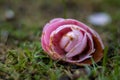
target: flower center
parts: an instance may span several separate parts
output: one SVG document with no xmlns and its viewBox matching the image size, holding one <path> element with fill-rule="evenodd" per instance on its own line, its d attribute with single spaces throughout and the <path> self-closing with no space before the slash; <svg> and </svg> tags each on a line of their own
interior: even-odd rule
<svg viewBox="0 0 120 80">
<path fill-rule="evenodd" d="M 74 41 L 78 38 L 77 37 L 74 33 L 75 32 L 70 31 L 72 32 L 69 32 L 63 36 L 61 40 L 60 39 L 60 43 L 59 43 L 61 48 L 65 50 L 67 53 L 73 46 L 71 45 L 74 45 Z"/>
</svg>

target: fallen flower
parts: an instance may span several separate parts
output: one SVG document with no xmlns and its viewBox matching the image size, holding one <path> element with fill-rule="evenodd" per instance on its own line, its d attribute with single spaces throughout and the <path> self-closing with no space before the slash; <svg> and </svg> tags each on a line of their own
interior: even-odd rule
<svg viewBox="0 0 120 80">
<path fill-rule="evenodd" d="M 88 64 L 92 64 L 92 62 L 91 58 L 96 62 L 100 61 L 100 60 L 103 56 L 103 54 L 104 46 L 100 37 L 97 32 L 92 29 L 86 25 L 81 22 L 77 21 L 78 20 L 70 19 L 57 18 L 53 19 L 48 23 L 44 26 L 41 39 L 41 42 L 43 50 L 53 59 L 56 60 L 61 60 L 70 63 L 80 65 Z"/>
</svg>

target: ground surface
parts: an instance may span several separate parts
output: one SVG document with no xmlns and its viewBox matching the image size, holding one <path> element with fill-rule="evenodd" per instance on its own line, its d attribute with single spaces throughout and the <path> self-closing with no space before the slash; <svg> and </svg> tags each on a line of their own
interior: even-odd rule
<svg viewBox="0 0 120 80">
<path fill-rule="evenodd" d="M 120 22 L 120 1 L 118 0 L 90 0 L 86 2 L 85 0 L 31 0 L 0 0 L 0 80 L 54 80 L 119 80 L 120 76 Z M 104 57 L 103 58 L 99 63 L 89 66 L 80 67 L 75 65 L 67 64 L 51 60 L 43 51 L 41 47 L 40 39 L 42 28 L 46 22 L 55 17 L 73 18 L 81 21 L 85 23 L 93 28 L 99 33 L 102 38 L 105 45 Z M 111 23 L 107 25 L 102 27 L 98 26 L 94 26 L 87 22 L 87 16 L 96 12 L 103 12 L 107 13 L 112 17 L 112 21 Z M 13 11 L 15 15 L 10 19 L 5 16 L 7 10 L 11 10 Z"/>
</svg>

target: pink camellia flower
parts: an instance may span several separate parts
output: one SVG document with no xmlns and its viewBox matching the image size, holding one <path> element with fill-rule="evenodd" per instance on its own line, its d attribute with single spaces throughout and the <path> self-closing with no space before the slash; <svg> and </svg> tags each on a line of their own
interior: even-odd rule
<svg viewBox="0 0 120 80">
<path fill-rule="evenodd" d="M 57 18 L 53 19 L 48 23 L 45 25 L 42 34 L 41 41 L 42 47 L 47 54 L 53 59 L 56 60 L 61 60 L 70 63 L 80 65 L 88 64 L 92 64 L 91 58 L 96 62 L 98 62 L 103 56 L 103 54 L 104 46 L 100 37 L 97 32 L 96 32 L 92 29 L 86 25 L 81 22 L 77 21 L 78 20 L 70 19 Z"/>
</svg>

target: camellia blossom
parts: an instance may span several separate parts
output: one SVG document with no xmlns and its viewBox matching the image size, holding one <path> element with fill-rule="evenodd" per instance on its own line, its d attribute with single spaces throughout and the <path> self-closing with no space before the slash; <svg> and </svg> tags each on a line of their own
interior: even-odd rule
<svg viewBox="0 0 120 80">
<path fill-rule="evenodd" d="M 92 59 L 96 62 L 98 62 L 103 56 L 103 54 L 104 46 L 100 37 L 97 32 L 92 29 L 86 25 L 81 22 L 77 21 L 78 20 L 70 19 L 56 18 L 54 19 L 53 19 L 48 23 L 44 26 L 42 33 L 41 40 L 42 47 L 45 52 L 53 59 L 55 60 L 59 60 L 74 64 L 81 65 L 88 64 L 92 64 Z"/>
</svg>

